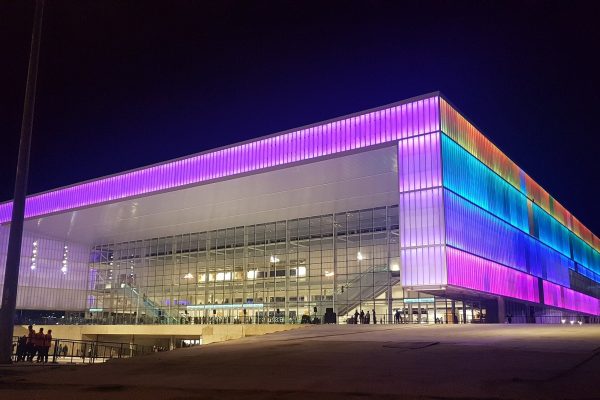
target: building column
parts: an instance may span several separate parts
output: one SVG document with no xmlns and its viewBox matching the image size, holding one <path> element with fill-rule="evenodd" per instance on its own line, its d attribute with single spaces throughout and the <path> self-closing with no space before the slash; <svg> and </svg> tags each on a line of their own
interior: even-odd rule
<svg viewBox="0 0 600 400">
<path fill-rule="evenodd" d="M 502 323 L 505 319 L 506 314 L 505 301 L 503 297 L 498 297 L 497 304 L 498 305 L 497 314 L 497 323 Z M 486 315 L 486 319 L 487 321 L 487 317 Z"/>
</svg>

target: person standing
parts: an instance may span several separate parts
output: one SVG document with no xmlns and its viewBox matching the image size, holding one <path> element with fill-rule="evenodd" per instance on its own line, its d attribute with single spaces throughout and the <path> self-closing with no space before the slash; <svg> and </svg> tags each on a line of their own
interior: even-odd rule
<svg viewBox="0 0 600 400">
<path fill-rule="evenodd" d="M 377 321 L 375 309 L 373 309 L 372 312 L 373 320 L 374 324 L 377 324 Z"/>
<path fill-rule="evenodd" d="M 35 333 L 34 340 L 34 357 L 36 353 L 37 355 L 37 361 L 38 363 L 42 362 L 43 356 L 43 348 L 45 335 L 43 331 L 45 329 L 40 327 L 39 332 Z"/>
<path fill-rule="evenodd" d="M 27 349 L 27 337 L 28 336 L 24 335 L 18 339 L 17 346 L 17 351 L 16 355 L 17 355 L 16 361 L 18 362 L 23 361 L 25 360 L 27 355 L 26 351 Z"/>
<path fill-rule="evenodd" d="M 354 324 L 358 324 L 359 320 L 359 314 L 358 310 L 355 310 L 354 319 Z"/>
<path fill-rule="evenodd" d="M 370 324 L 370 313 L 368 310 L 365 316 L 365 324 L 368 324 L 366 325 Z"/>
<path fill-rule="evenodd" d="M 365 314 L 363 310 L 361 310 L 360 313 L 360 323 L 363 324 L 365 323 Z"/>
<path fill-rule="evenodd" d="M 32 362 L 35 355 L 35 332 L 32 325 L 28 325 L 28 333 L 26 349 L 26 357 L 27 361 Z"/>
<path fill-rule="evenodd" d="M 48 362 L 49 349 L 50 349 L 52 342 L 52 330 L 48 330 L 48 334 L 44 335 L 43 347 L 42 352 L 43 350 L 43 362 L 46 363 Z"/>
</svg>

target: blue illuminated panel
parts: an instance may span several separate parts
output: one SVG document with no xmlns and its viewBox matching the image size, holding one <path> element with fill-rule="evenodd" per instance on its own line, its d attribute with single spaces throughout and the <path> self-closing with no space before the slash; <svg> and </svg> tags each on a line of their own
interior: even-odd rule
<svg viewBox="0 0 600 400">
<path fill-rule="evenodd" d="M 570 236 L 573 249 L 573 257 L 576 262 L 582 265 L 597 274 L 600 274 L 600 253 L 594 251 L 591 247 L 578 237 L 571 233 Z"/>
<path fill-rule="evenodd" d="M 536 226 L 535 231 L 541 241 L 547 244 L 554 249 L 560 252 L 567 257 L 571 256 L 570 252 L 569 237 L 570 233 L 567 228 L 562 225 L 539 207 L 534 204 L 533 206 L 534 222 Z"/>
<path fill-rule="evenodd" d="M 442 135 L 443 176 L 444 186 L 472 202 L 507 221 L 525 232 L 529 232 L 529 227 L 527 211 L 527 200 L 525 196 L 493 172 L 482 163 L 453 141 L 446 136 Z"/>
<path fill-rule="evenodd" d="M 569 277 L 568 270 L 574 268 L 573 262 L 559 253 L 544 245 L 532 237 L 449 191 L 445 189 L 446 237 L 448 245 L 531 274 L 565 286 L 569 286 Z"/>
</svg>

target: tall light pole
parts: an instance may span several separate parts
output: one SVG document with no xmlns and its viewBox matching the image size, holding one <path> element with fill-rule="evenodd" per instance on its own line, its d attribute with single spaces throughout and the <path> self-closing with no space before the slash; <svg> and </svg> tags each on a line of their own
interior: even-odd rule
<svg viewBox="0 0 600 400">
<path fill-rule="evenodd" d="M 18 157 L 12 214 L 2 297 L 2 303 L 0 311 L 0 364 L 11 364 L 12 348 L 12 340 L 17 294 L 25 207 L 32 131 L 36 89 L 40 42 L 44 0 L 36 0 L 31 43 L 27 80 Z"/>
</svg>

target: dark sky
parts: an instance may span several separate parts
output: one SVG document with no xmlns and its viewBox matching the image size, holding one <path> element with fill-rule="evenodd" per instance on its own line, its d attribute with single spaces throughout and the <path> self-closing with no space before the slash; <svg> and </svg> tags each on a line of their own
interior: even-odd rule
<svg viewBox="0 0 600 400">
<path fill-rule="evenodd" d="M 340 2 L 122 1 L 48 1 L 45 10 L 29 191 L 33 193 L 209 149 L 430 92 L 440 90 L 498 146 L 594 232 L 600 234 L 598 117 L 600 113 L 600 76 L 597 60 L 600 49 L 599 2 L 462 2 L 452 1 Z M 0 202 L 12 197 L 34 1 L 6 0 L 0 2 L 0 119 L 1 139 L 0 168 Z"/>
</svg>

